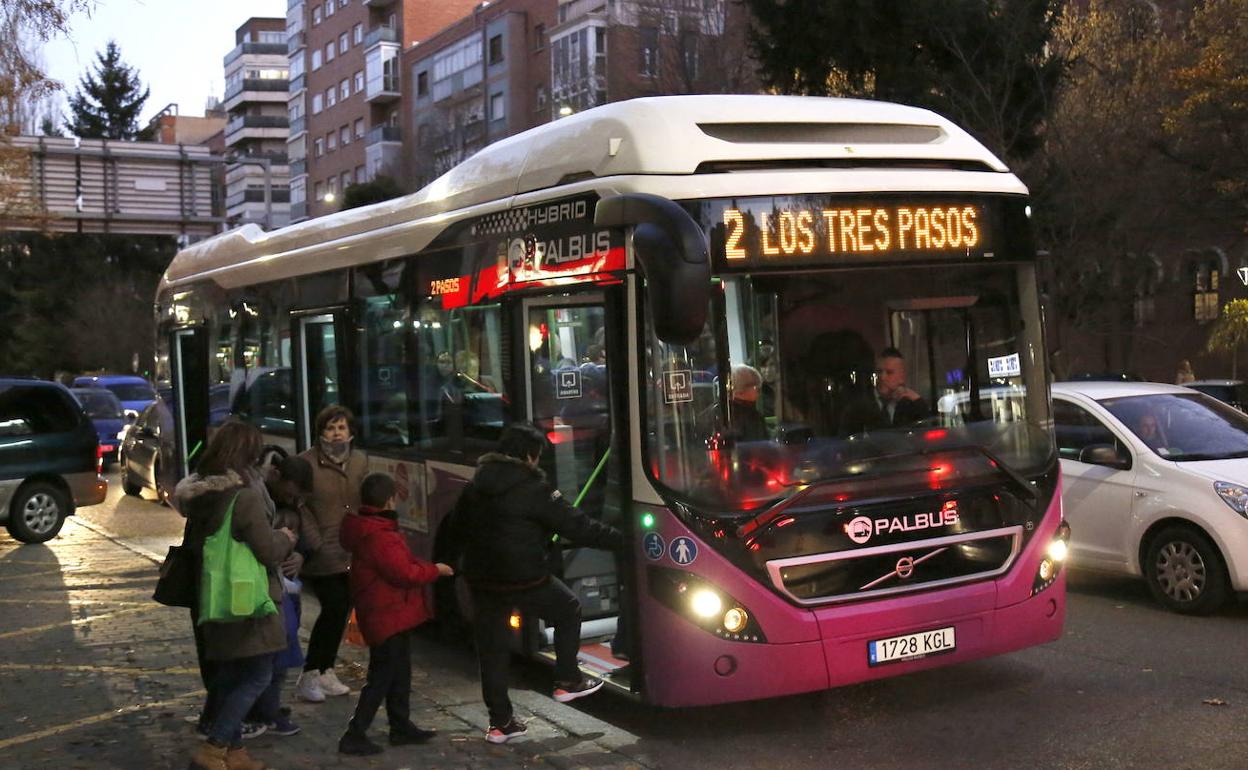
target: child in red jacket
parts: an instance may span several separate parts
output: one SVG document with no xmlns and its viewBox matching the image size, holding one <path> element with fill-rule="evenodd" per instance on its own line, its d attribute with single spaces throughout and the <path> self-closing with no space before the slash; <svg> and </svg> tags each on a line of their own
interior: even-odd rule
<svg viewBox="0 0 1248 770">
<path fill-rule="evenodd" d="M 426 742 L 436 731 L 419 728 L 410 721 L 411 660 L 410 639 L 412 629 L 429 619 L 423 586 L 454 572 L 449 565 L 418 560 L 412 555 L 403 534 L 399 531 L 395 506 L 396 484 L 390 476 L 379 473 L 366 476 L 361 487 L 361 506 L 358 514 L 347 514 L 340 528 L 340 543 L 352 556 L 349 576 L 350 592 L 358 623 L 370 651 L 367 678 L 349 726 L 339 743 L 338 752 L 351 755 L 372 755 L 383 750 L 365 735 L 383 699 L 386 705 L 391 746 Z"/>
</svg>

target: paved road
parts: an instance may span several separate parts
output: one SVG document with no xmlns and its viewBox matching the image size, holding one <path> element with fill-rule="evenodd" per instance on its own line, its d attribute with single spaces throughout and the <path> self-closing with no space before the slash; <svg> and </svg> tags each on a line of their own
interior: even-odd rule
<svg viewBox="0 0 1248 770">
<path fill-rule="evenodd" d="M 1066 635 L 1056 643 L 1000 658 L 818 694 L 692 710 L 664 711 L 645 707 L 615 696 L 602 696 L 575 703 L 580 710 L 638 738 L 632 751 L 661 767 L 748 768 L 985 768 L 1029 766 L 1072 768 L 1240 768 L 1248 766 L 1248 604 L 1243 601 L 1213 617 L 1193 618 L 1168 613 L 1155 605 L 1140 582 L 1072 572 Z M 159 551 L 181 534 L 177 515 L 150 502 L 118 499 L 121 493 L 112 490 L 108 504 L 84 512 L 83 519 L 108 527 L 146 548 Z M 427 647 L 417 654 L 469 673 L 472 661 L 464 651 Z"/>
</svg>

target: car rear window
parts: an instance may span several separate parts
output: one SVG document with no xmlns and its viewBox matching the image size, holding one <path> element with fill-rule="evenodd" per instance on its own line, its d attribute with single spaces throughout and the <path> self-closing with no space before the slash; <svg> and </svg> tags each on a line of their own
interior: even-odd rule
<svg viewBox="0 0 1248 770">
<path fill-rule="evenodd" d="M 54 387 L 17 385 L 8 387 L 0 386 L 0 436 L 13 436 L 68 432 L 77 427 L 79 423 L 78 405 Z"/>
<path fill-rule="evenodd" d="M 120 403 L 116 397 L 109 392 L 96 392 L 75 390 L 74 393 L 88 415 L 93 419 L 117 419 L 123 417 L 123 411 Z"/>
<path fill-rule="evenodd" d="M 147 401 L 154 400 L 155 396 L 155 392 L 149 384 L 143 383 L 122 383 L 105 386 L 121 401 Z"/>
</svg>

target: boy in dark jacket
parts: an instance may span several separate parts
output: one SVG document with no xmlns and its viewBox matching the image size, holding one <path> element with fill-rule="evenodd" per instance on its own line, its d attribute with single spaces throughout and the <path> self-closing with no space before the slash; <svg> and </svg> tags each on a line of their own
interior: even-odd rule
<svg viewBox="0 0 1248 770">
<path fill-rule="evenodd" d="M 390 745 L 421 743 L 431 738 L 436 731 L 420 729 L 410 721 L 411 658 L 410 631 L 430 618 L 422 587 L 454 572 L 449 565 L 431 563 L 414 558 L 398 526 L 395 505 L 396 484 L 390 476 L 381 473 L 368 475 L 362 483 L 360 513 L 345 516 L 339 534 L 342 547 L 351 554 L 350 593 L 359 626 L 370 650 L 367 680 L 348 728 L 339 741 L 339 753 L 354 755 L 372 755 L 383 750 L 367 738 L 366 732 L 383 700 L 386 704 Z"/>
<path fill-rule="evenodd" d="M 474 625 L 484 698 L 491 722 L 485 738 L 492 743 L 502 743 L 525 734 L 525 725 L 515 720 L 508 695 L 509 631 L 508 621 L 513 608 L 546 621 L 554 628 L 556 659 L 554 697 L 562 703 L 596 692 L 604 683 L 581 676 L 577 661 L 580 640 L 581 610 L 578 598 L 549 570 L 548 554 L 553 533 L 582 546 L 618 550 L 624 541 L 618 529 L 594 520 L 568 502 L 548 481 L 537 465 L 547 442 L 544 434 L 530 423 L 510 425 L 501 436 L 497 452 L 483 455 L 474 478 L 461 495 L 451 519 L 451 540 L 464 548 L 463 572 L 471 589 L 475 612 Z"/>
</svg>

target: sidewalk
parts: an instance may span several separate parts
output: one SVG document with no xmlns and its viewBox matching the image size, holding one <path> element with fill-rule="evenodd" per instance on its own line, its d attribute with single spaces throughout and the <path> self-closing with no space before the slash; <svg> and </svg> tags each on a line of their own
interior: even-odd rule
<svg viewBox="0 0 1248 770">
<path fill-rule="evenodd" d="M 70 518 L 60 536 L 45 546 L 22 546 L 0 535 L 0 582 L 7 588 L 0 602 L 0 767 L 80 769 L 183 768 L 195 743 L 193 727 L 183 718 L 197 709 L 202 697 L 187 612 L 158 605 L 149 599 L 157 568 L 150 556 L 118 542 L 99 529 Z M 293 699 L 295 672 L 289 674 L 284 700 L 303 732 L 290 737 L 264 735 L 247 742 L 248 750 L 274 768 L 572 768 L 648 768 L 655 764 L 637 752 L 636 737 L 532 690 L 512 689 L 518 717 L 528 720 L 528 741 L 496 746 L 483 741 L 486 718 L 475 673 L 465 655 L 420 642 L 414 662 L 412 717 L 420 726 L 438 728 L 439 736 L 425 746 L 393 748 L 370 758 L 341 757 L 336 751 L 337 740 L 351 714 L 365 671 L 368 650 L 343 644 L 338 673 L 354 694 L 308 705 Z M 380 713 L 371 735 L 384 746 L 384 716 Z M 305 595 L 304 620 L 316 618 L 316 600 Z"/>
</svg>

